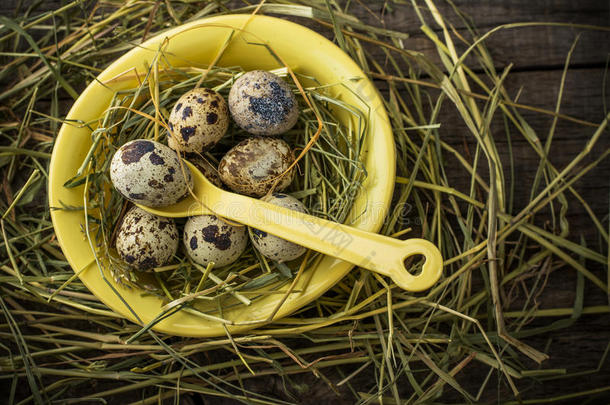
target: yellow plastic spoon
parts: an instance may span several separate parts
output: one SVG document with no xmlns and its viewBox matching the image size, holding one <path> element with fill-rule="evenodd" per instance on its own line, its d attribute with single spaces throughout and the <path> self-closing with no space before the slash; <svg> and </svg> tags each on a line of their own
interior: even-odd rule
<svg viewBox="0 0 610 405">
<path fill-rule="evenodd" d="M 153 208 L 145 206 L 139 207 L 156 215 L 168 217 L 183 217 L 208 214 L 214 214 L 261 230 L 327 255 L 340 259 L 369 270 L 389 277 L 400 287 L 408 291 L 422 291 L 432 286 L 442 275 L 443 259 L 437 247 L 427 240 L 414 238 L 406 240 L 400 240 L 362 230 L 284 208 L 256 199 L 223 190 L 215 186 L 190 163 L 186 162 L 193 175 L 194 183 L 193 192 L 204 206 L 191 196 L 171 206 Z M 412 275 L 405 269 L 404 262 L 406 258 L 419 253 L 426 258 L 420 274 Z"/>
</svg>

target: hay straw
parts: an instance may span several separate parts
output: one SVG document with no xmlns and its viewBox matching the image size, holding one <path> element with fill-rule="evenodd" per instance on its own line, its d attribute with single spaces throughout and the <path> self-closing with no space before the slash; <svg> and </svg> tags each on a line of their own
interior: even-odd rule
<svg viewBox="0 0 610 405">
<path fill-rule="evenodd" d="M 451 19 L 441 13 L 432 0 L 410 2 L 428 44 L 438 52 L 440 63 L 403 45 L 407 34 L 363 23 L 349 9 L 365 6 L 358 1 L 341 8 L 333 1 L 263 2 L 230 10 L 223 1 L 204 5 L 177 1 L 84 3 L 73 1 L 52 12 L 1 18 L 0 39 L 2 64 L 0 165 L 3 169 L 0 190 L 0 308 L 0 384 L 6 387 L 8 403 L 103 401 L 155 403 L 199 395 L 248 403 L 299 403 L 310 375 L 332 401 L 338 391 L 349 402 L 408 403 L 502 401 L 506 403 L 547 403 L 601 398 L 610 387 L 569 387 L 556 395 L 541 397 L 531 390 L 532 384 L 604 374 L 610 344 L 588 371 L 546 361 L 554 332 L 571 333 L 584 316 L 608 316 L 610 305 L 588 305 L 586 295 L 600 293 L 609 296 L 608 213 L 595 212 L 575 186 L 608 160 L 609 151 L 600 147 L 608 133 L 608 112 L 598 123 L 560 112 L 572 54 L 585 39 L 572 42 L 558 86 L 558 97 L 550 108 L 526 105 L 508 94 L 505 84 L 512 74 L 510 65 L 498 73 L 485 41 L 500 31 L 547 25 L 559 30 L 600 31 L 608 27 L 532 22 L 502 25 L 480 35 L 456 7 Z M 317 260 L 313 253 L 293 268 L 293 279 L 285 278 L 286 269 L 249 252 L 236 267 L 197 269 L 185 260 L 155 270 L 161 283 L 157 287 L 126 272 L 114 272 L 122 282 L 168 298 L 161 317 L 146 325 L 131 324 L 109 310 L 89 292 L 68 265 L 53 234 L 45 192 L 51 148 L 66 105 L 114 59 L 146 38 L 193 19 L 234 12 L 266 13 L 300 19 L 328 33 L 384 89 L 383 96 L 395 135 L 398 173 L 392 207 L 381 232 L 398 237 L 425 237 L 440 246 L 446 260 L 443 279 L 429 291 L 417 294 L 402 291 L 385 279 L 357 269 L 317 300 L 288 317 L 278 319 L 243 336 L 202 339 L 161 336 L 152 331 L 155 322 L 178 309 L 225 324 L 221 313 L 203 314 L 190 304 L 198 300 L 240 297 L 243 308 L 263 294 L 276 294 L 277 283 L 295 285 L 305 263 Z M 126 208 L 116 196 L 104 197 L 101 191 L 107 164 L 102 155 L 131 137 L 146 133 L 163 141 L 165 110 L 182 90 L 200 83 L 226 91 L 238 67 L 196 66 L 179 69 L 166 65 L 161 48 L 155 62 L 146 72 L 126 71 L 107 84 L 137 78 L 138 91 L 119 93 L 93 133 L 94 146 L 68 186 L 87 184 L 82 207 L 50 207 L 89 212 L 91 200 L 106 208 L 86 223 L 83 234 L 120 269 L 104 241 L 111 240 L 116 214 Z M 323 87 L 299 89 L 309 104 L 309 122 L 288 136 L 305 151 L 300 165 L 305 175 L 293 191 L 317 214 L 342 222 L 349 211 L 351 190 L 364 179 L 358 147 L 342 152 L 334 141 L 359 133 L 361 129 L 335 127 L 329 107 L 350 108 L 326 97 Z M 567 165 L 558 168 L 549 154 L 561 121 L 579 127 L 587 139 Z M 538 303 L 555 271 L 575 273 L 573 305 L 540 308 Z M 534 184 L 522 187 L 515 178 L 513 142 L 521 137 L 537 158 Z M 449 104 L 468 130 L 469 147 L 459 148 L 441 138 L 444 120 L 440 110 Z M 596 243 L 570 233 L 568 205 L 587 215 Z M 522 112 L 552 117 L 543 137 L 527 121 Z M 516 210 L 516 193 L 527 193 L 528 202 Z M 467 29 L 458 32 L 451 23 L 456 15 Z M 462 188 L 451 181 L 457 174 L 466 180 Z M 492 123 L 500 122 L 504 133 L 491 132 Z M 278 388 L 268 389 L 270 377 L 277 378 Z M 136 98 L 150 94 L 152 100 L 137 104 Z M 99 123 L 69 122 L 80 127 Z M 535 343 L 548 338 L 547 347 Z"/>
</svg>

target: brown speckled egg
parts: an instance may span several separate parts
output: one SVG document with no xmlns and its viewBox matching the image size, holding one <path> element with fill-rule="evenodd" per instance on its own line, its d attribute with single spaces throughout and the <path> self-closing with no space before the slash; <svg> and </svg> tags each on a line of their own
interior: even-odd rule
<svg viewBox="0 0 610 405">
<path fill-rule="evenodd" d="M 229 110 L 223 96 L 213 90 L 204 88 L 196 88 L 186 93 L 179 98 L 172 110 L 168 122 L 171 134 L 168 138 L 168 145 L 174 150 L 187 153 L 200 153 L 213 147 L 225 134 L 229 124 Z"/>
<path fill-rule="evenodd" d="M 127 199 L 135 203 L 153 207 L 157 207 L 174 204 L 188 194 L 188 186 L 192 187 L 193 183 L 190 171 L 186 165 L 181 165 L 187 178 L 183 174 L 178 155 L 168 147 L 155 141 L 141 139 L 128 142 L 121 147 L 113 156 L 110 167 L 110 177 L 115 188 Z"/>
<path fill-rule="evenodd" d="M 222 188 L 223 184 L 219 175 L 217 168 L 210 163 L 206 160 L 197 156 L 189 158 L 189 160 L 211 183 L 220 188 Z"/>
<path fill-rule="evenodd" d="M 279 135 L 291 129 L 297 121 L 299 112 L 298 104 L 288 85 L 279 77 L 267 71 L 257 70 L 245 73 L 237 79 L 231 88 L 228 99 L 232 117 L 240 127 L 250 133 L 257 135 Z"/>
<path fill-rule="evenodd" d="M 125 214 L 116 236 L 116 248 L 121 258 L 130 266 L 138 270 L 149 270 L 155 267 L 162 266 L 168 262 L 177 251 L 179 240 L 177 227 L 173 219 L 154 215 L 134 206 Z"/>
<path fill-rule="evenodd" d="M 189 218 L 185 225 L 183 240 L 186 250 L 191 258 L 197 263 L 206 266 L 211 262 L 214 262 L 216 267 L 226 266 L 236 261 L 246 248 L 247 244 L 246 226 L 234 226 L 227 223 L 212 215 L 203 215 Z"/>
<path fill-rule="evenodd" d="M 220 162 L 218 172 L 223 182 L 232 190 L 239 193 L 252 196 L 260 197 L 268 193 L 274 185 L 276 178 L 289 168 L 294 161 L 295 157 L 288 144 L 281 139 L 265 137 L 252 137 L 241 142 L 227 152 Z M 283 190 L 291 183 L 295 170 L 291 171 L 282 177 L 274 190 Z"/>
<path fill-rule="evenodd" d="M 254 228 L 250 228 L 250 238 L 255 248 L 265 257 L 279 262 L 283 262 L 293 260 L 299 257 L 305 253 L 306 248 L 297 244 L 288 241 Z M 298 212 L 307 213 L 306 209 L 302 203 L 294 197 L 280 193 L 272 193 L 274 194 L 263 197 L 262 200 L 278 206 L 290 209 Z"/>
</svg>

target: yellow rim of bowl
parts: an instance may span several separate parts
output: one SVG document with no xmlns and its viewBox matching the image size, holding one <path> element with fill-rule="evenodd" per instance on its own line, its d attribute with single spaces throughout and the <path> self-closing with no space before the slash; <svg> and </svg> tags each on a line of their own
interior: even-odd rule
<svg viewBox="0 0 610 405">
<path fill-rule="evenodd" d="M 376 89 L 357 65 L 341 50 L 324 37 L 298 24 L 269 16 L 251 16 L 246 14 L 217 16 L 182 25 L 148 40 L 125 54 L 114 62 L 89 85 L 74 104 L 59 132 L 51 158 L 49 177 L 49 200 L 51 208 L 63 205 L 83 206 L 84 186 L 68 189 L 62 185 L 75 174 L 91 144 L 91 130 L 75 123 L 97 119 L 108 106 L 114 91 L 133 85 L 133 81 L 121 80 L 136 69 L 143 73 L 145 63 L 149 65 L 162 44 L 166 47 L 164 51 L 173 66 L 191 66 L 211 62 L 232 32 L 236 33 L 217 64 L 221 66 L 240 66 L 246 70 L 259 69 L 270 70 L 281 66 L 267 50 L 262 53 L 261 39 L 298 72 L 314 76 L 322 83 L 337 84 L 329 89 L 337 96 L 369 112 L 365 145 L 367 178 L 351 212 L 351 226 L 375 232 L 380 229 L 387 213 L 393 191 L 395 174 L 395 154 L 393 134 L 381 99 Z M 137 291 L 117 287 L 106 270 L 102 273 L 95 260 L 93 250 L 81 229 L 85 224 L 83 211 L 52 210 L 51 215 L 58 241 L 68 261 L 87 288 L 112 310 L 138 324 L 145 325 L 155 319 L 164 303 L 157 297 L 143 296 Z M 180 311 L 156 324 L 153 329 L 173 335 L 192 336 L 217 336 L 226 334 L 225 327 L 232 333 L 243 332 L 265 324 L 277 305 L 280 295 L 259 298 L 249 306 L 230 310 L 222 315 L 233 323 L 226 326 L 217 321 Z M 273 319 L 284 317 L 320 296 L 348 273 L 354 265 L 329 257 L 324 257 L 314 266 L 307 269 L 296 288 L 303 292 L 290 294 Z M 119 289 L 124 303 L 112 289 Z"/>
</svg>

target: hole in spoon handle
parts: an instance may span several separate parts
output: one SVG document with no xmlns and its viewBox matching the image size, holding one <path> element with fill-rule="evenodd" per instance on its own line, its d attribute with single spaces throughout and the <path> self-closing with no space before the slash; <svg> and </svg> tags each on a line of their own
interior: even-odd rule
<svg viewBox="0 0 610 405">
<path fill-rule="evenodd" d="M 405 290 L 414 292 L 426 290 L 436 283 L 442 274 L 443 262 L 442 256 L 438 248 L 432 243 L 426 240 L 413 238 L 403 242 L 404 252 L 402 259 L 396 269 L 391 272 L 390 276 L 397 285 Z M 404 260 L 413 255 L 422 255 L 426 258 L 421 271 L 418 275 L 412 275 L 405 267 Z"/>
</svg>

